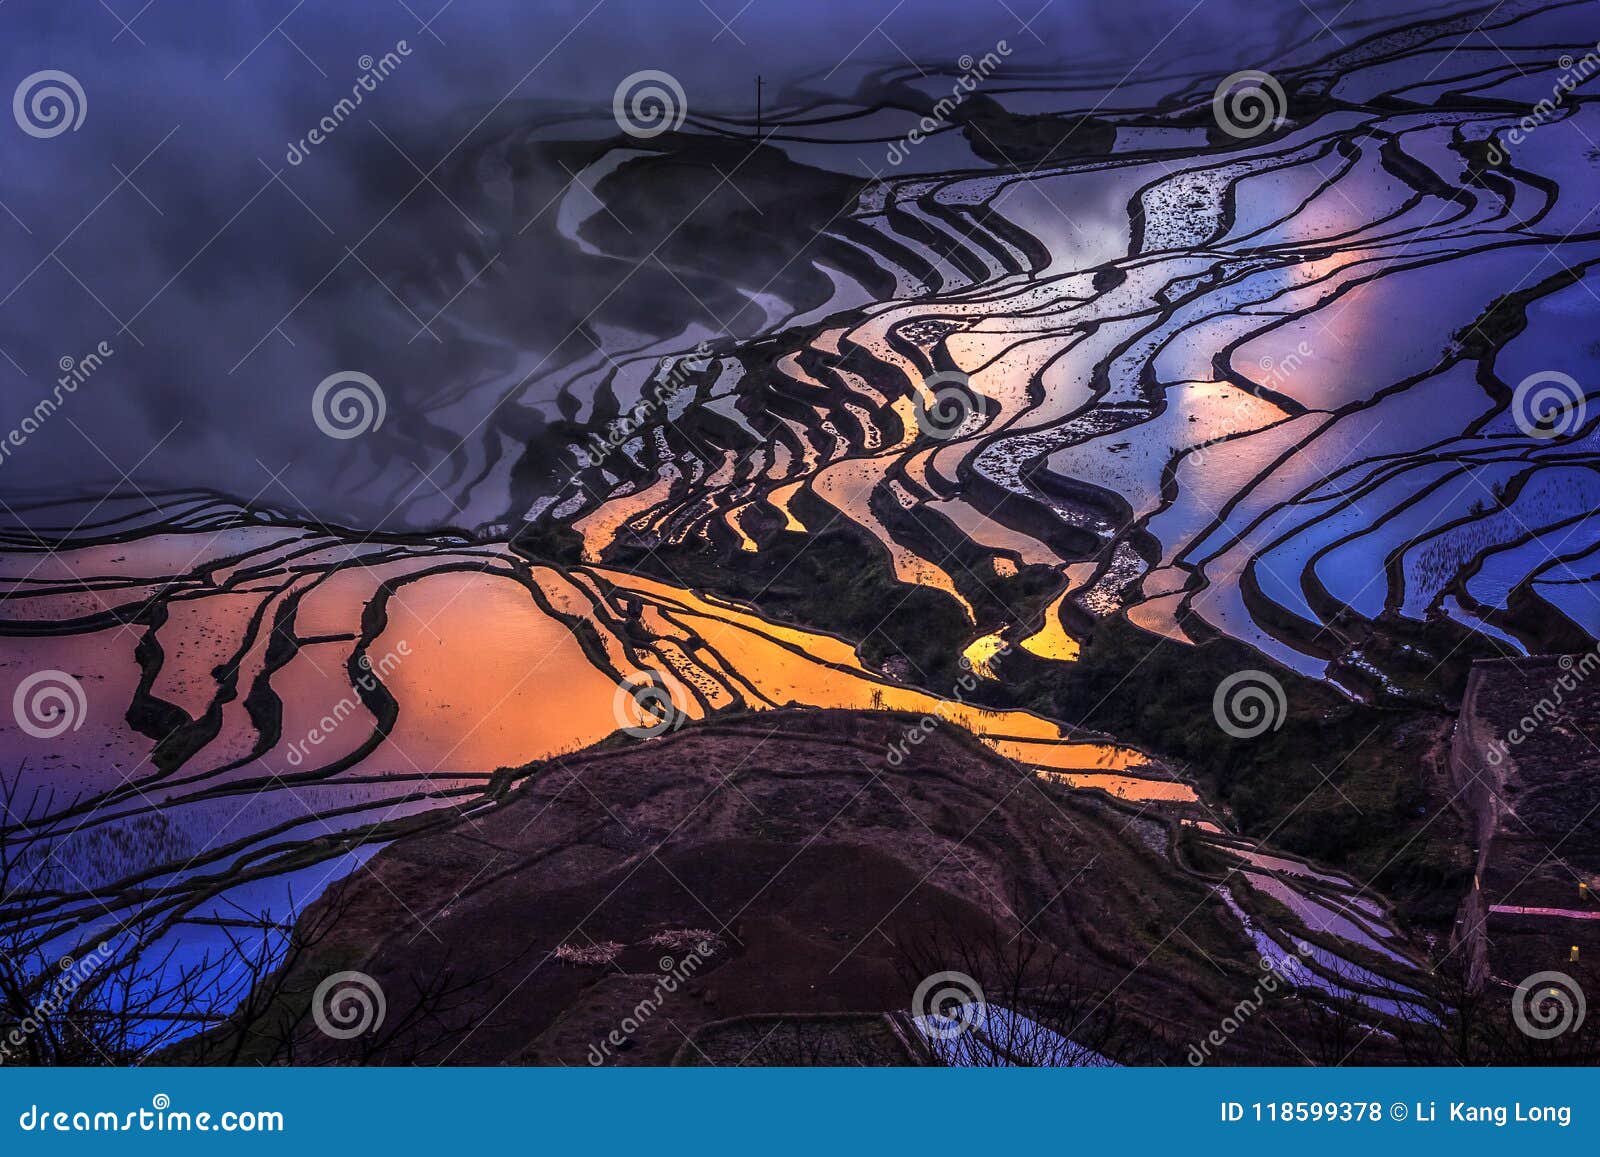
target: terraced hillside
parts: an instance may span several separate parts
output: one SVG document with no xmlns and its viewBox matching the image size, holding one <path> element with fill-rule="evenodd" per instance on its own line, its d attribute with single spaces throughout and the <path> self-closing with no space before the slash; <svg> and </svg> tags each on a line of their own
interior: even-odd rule
<svg viewBox="0 0 1600 1157">
<path fill-rule="evenodd" d="M 1595 629 L 1595 426 L 1569 409 L 1561 436 L 1537 427 L 1523 380 L 1551 371 L 1593 378 L 1596 238 L 1591 213 L 1595 107 L 1577 89 L 1552 123 L 1514 150 L 1500 142 L 1532 94 L 1559 90 L 1586 25 L 1576 7 L 1505 8 L 1483 23 L 1498 48 L 1462 46 L 1469 19 L 1422 24 L 1272 71 L 1286 95 L 1266 130 L 1241 141 L 1211 125 L 1202 149 L 1176 147 L 1209 113 L 1209 88 L 1177 86 L 1101 155 L 1086 159 L 1069 144 L 1082 122 L 1060 112 L 1061 152 L 979 172 L 867 182 L 796 259 L 841 280 L 862 268 L 898 287 L 887 299 L 858 283 L 762 334 L 657 366 L 653 350 L 600 363 L 565 386 L 553 403 L 574 421 L 608 428 L 671 377 L 671 415 L 617 431 L 615 450 L 528 513 L 537 528 L 557 524 L 580 532 L 584 559 L 656 557 L 669 571 L 683 552 L 784 552 L 789 542 L 845 523 L 876 541 L 902 584 L 941 593 L 968 622 L 1047 655 L 1068 655 L 1074 622 L 1122 613 L 1146 631 L 1180 640 L 1222 633 L 1297 671 L 1373 695 L 1435 665 L 1462 635 L 1423 639 L 1422 624 L 1446 618 L 1515 650 L 1584 638 Z M 597 188 L 617 217 L 592 217 L 591 242 L 625 259 L 652 244 L 647 221 L 629 215 L 660 154 L 611 165 Z M 1011 609 L 1033 568 L 1048 568 L 1059 597 L 1038 617 Z M 982 142 L 987 122 L 973 110 L 952 130 Z M 992 93 L 1037 107 L 1049 88 Z M 1100 109 L 1095 124 L 1127 125 L 1134 113 Z"/>
<path fill-rule="evenodd" d="M 1568 968 L 1589 967 L 1600 954 L 1600 859 L 1596 825 L 1600 802 L 1595 771 L 1596 750 L 1588 734 L 1598 695 L 1588 681 L 1600 660 L 1591 653 L 1484 662 L 1474 668 L 1454 744 L 1453 770 L 1457 804 L 1471 818 L 1477 854 L 1472 889 L 1462 907 L 1459 925 L 1465 948 L 1483 982 L 1512 987 L 1527 973 L 1563 960 Z"/>
<path fill-rule="evenodd" d="M 307 913 L 302 927 L 323 930 L 272 989 L 277 999 L 252 1022 L 231 1024 L 205 1045 L 214 1060 L 243 1036 L 241 1060 L 287 1055 L 372 1062 L 598 1064 L 694 1061 L 701 1029 L 719 1034 L 753 1016 L 771 1042 L 774 1016 L 824 1017 L 905 1010 L 907 976 L 929 953 L 962 953 L 999 1003 L 1006 976 L 1020 997 L 1073 995 L 1055 1031 L 1125 1058 L 1172 1063 L 1261 979 L 1256 961 L 1294 958 L 1298 985 L 1382 1019 L 1426 1016 L 1402 981 L 1414 972 L 1380 906 L 1345 882 L 1296 861 L 1233 848 L 1188 805 L 1133 806 L 1051 784 L 949 726 L 934 731 L 910 761 L 889 758 L 916 717 L 893 713 L 778 711 L 697 725 L 669 738 L 536 765 L 502 805 L 393 846 Z M 304 1017 L 315 987 L 331 969 L 360 970 L 387 995 L 390 1029 L 358 1039 L 331 1041 Z M 1300 1064 L 1292 1039 L 1306 1011 L 1285 993 L 1219 1061 L 1265 1055 Z M 1182 830 L 1192 853 L 1238 858 L 1239 868 L 1214 877 L 1188 866 L 1175 849 Z M 625 1021 L 631 1026 L 597 1060 L 589 1050 Z M 1280 902 L 1307 921 L 1279 928 Z M 1379 1036 L 1369 1057 L 1386 1055 Z"/>
<path fill-rule="evenodd" d="M 1435 929 L 1409 928 L 1378 890 L 1391 884 L 1437 906 L 1471 870 L 1429 763 L 1471 659 L 1586 648 L 1600 633 L 1600 444 L 1596 189 L 1600 110 L 1588 86 L 1596 32 L 1586 4 L 1531 0 L 1490 6 L 1354 6 L 1333 45 L 1294 12 L 1254 30 L 1261 75 L 1223 78 L 1192 61 L 1134 72 L 1000 66 L 897 161 L 887 151 L 933 113 L 961 67 L 856 68 L 787 85 L 761 122 L 694 108 L 677 129 L 640 139 L 601 113 L 542 117 L 498 106 L 435 178 L 458 212 L 396 220 L 414 229 L 377 265 L 436 340 L 383 366 L 388 418 L 324 439 L 334 414 L 306 412 L 308 438 L 340 463 L 339 485 L 305 497 L 269 482 L 253 496 L 180 486 L 56 494 L 45 479 L 8 495 L 0 544 L 0 748 L 7 762 L 0 928 L 14 952 L 46 958 L 112 945 L 102 989 L 154 1014 L 214 1026 L 253 984 L 239 957 L 277 958 L 298 915 L 338 879 L 376 879 L 545 797 L 553 773 L 617 732 L 652 741 L 628 755 L 581 756 L 640 781 L 629 808 L 699 785 L 704 768 L 654 768 L 654 750 L 684 750 L 788 706 L 956 724 L 991 754 L 961 764 L 1098 818 L 1134 816 L 1108 841 L 1193 890 L 1225 958 L 1301 937 L 1317 947 L 1309 990 L 1389 1016 L 1425 1019 L 1413 976 Z M 1278 768 L 1221 725 L 1209 673 L 1217 663 L 1304 690 L 1277 708 L 1309 748 Z M 640 849 L 533 827 L 522 850 L 614 871 Z M 1027 829 L 1007 870 L 1039 887 L 1071 878 Z M 886 778 L 924 758 L 901 720 L 882 764 Z M 1094 950 L 1120 967 L 1151 930 L 1128 925 Z M 771 858 L 778 836 L 744 849 L 729 816 L 706 845 Z M 774 794 L 812 758 L 798 749 L 756 778 Z M 1088 936 L 1083 913 L 1135 902 L 1110 884 L 1059 935 Z M 816 808 L 862 785 L 834 767 Z M 873 834 L 920 863 L 901 821 Z"/>
</svg>

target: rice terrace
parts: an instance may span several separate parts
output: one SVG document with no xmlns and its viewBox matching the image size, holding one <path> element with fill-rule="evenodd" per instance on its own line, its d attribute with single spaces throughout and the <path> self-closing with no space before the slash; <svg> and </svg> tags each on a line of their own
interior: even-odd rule
<svg viewBox="0 0 1600 1157">
<path fill-rule="evenodd" d="M 424 3 L 56 6 L 23 0 L 0 9 L 14 116 L 0 144 L 0 804 L 0 1066 L 1136 1067 L 1589 1066 L 1600 1059 L 1600 722 L 1600 12 L 1590 0 L 1091 3 L 780 5 Z M 1557 1102 L 1521 1099 L 1505 1120 L 1562 1129 Z"/>
</svg>

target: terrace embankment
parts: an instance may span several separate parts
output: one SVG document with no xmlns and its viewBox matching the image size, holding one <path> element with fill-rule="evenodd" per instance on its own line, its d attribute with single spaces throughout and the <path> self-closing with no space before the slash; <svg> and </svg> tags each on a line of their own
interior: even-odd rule
<svg viewBox="0 0 1600 1157">
<path fill-rule="evenodd" d="M 1471 672 L 1453 742 L 1451 763 L 1456 805 L 1468 819 L 1476 852 L 1475 881 L 1458 918 L 1457 935 L 1466 945 L 1476 981 L 1516 984 L 1526 974 L 1547 969 L 1573 970 L 1600 957 L 1600 907 L 1594 892 L 1600 885 L 1600 747 L 1595 746 L 1593 722 L 1600 704 L 1600 663 L 1593 652 L 1578 656 L 1548 656 L 1480 662 Z"/>
</svg>

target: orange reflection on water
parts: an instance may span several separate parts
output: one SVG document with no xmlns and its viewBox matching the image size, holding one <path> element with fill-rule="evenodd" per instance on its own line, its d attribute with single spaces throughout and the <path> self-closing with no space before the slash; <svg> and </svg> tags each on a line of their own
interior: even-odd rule
<svg viewBox="0 0 1600 1157">
<path fill-rule="evenodd" d="M 924 691 L 887 682 L 865 669 L 848 643 L 832 637 L 765 621 L 757 616 L 651 580 L 612 571 L 596 571 L 608 580 L 657 600 L 672 611 L 672 617 L 695 630 L 707 646 L 717 654 L 771 706 L 790 703 L 827 708 L 878 709 L 896 710 L 948 719 L 979 736 L 988 733 L 1046 740 L 1061 738 L 1061 727 L 1046 719 L 1020 711 L 994 711 L 934 696 Z"/>
<path fill-rule="evenodd" d="M 1006 649 L 1006 643 L 999 633 L 992 633 L 973 640 L 963 651 L 963 658 L 965 662 L 974 673 L 985 679 L 996 680 L 998 676 L 993 669 L 992 661 Z"/>
<path fill-rule="evenodd" d="M 408 761 L 425 771 L 439 769 L 483 770 L 522 763 L 584 746 L 617 729 L 613 712 L 614 682 L 590 663 L 574 635 L 563 624 L 541 612 L 526 589 L 508 578 L 464 572 L 434 575 L 407 586 L 389 603 L 389 623 L 369 651 L 374 657 L 389 654 L 404 640 L 410 652 L 384 681 L 400 704 L 399 718 L 386 745 L 402 756 L 392 770 L 406 770 Z"/>
<path fill-rule="evenodd" d="M 1021 641 L 1024 650 L 1041 658 L 1057 661 L 1076 661 L 1080 653 L 1080 644 L 1067 633 L 1061 614 L 1062 607 L 1071 588 L 1070 584 L 1052 602 L 1045 612 L 1043 623 L 1038 631 Z"/>
<path fill-rule="evenodd" d="M 1135 749 L 1108 744 L 1089 742 L 1056 743 L 1023 741 L 1012 738 L 984 738 L 987 744 L 1002 755 L 1021 763 L 1055 769 L 1120 771 L 1151 765 L 1151 757 Z"/>
<path fill-rule="evenodd" d="M 1194 790 L 1187 785 L 1179 782 L 1101 773 L 1064 772 L 1041 770 L 1036 773 L 1042 778 L 1078 789 L 1098 789 L 1122 799 L 1138 802 L 1154 801 L 1180 803 L 1194 803 L 1198 798 Z"/>
<path fill-rule="evenodd" d="M 653 484 L 641 490 L 609 500 L 592 512 L 571 525 L 583 536 L 583 558 L 590 562 L 598 561 L 624 525 L 667 499 L 677 475 L 677 471 L 668 469 Z"/>
</svg>

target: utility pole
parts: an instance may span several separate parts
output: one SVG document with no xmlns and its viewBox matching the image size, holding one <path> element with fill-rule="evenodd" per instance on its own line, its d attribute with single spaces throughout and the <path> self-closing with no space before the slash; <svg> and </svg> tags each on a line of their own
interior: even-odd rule
<svg viewBox="0 0 1600 1157">
<path fill-rule="evenodd" d="M 755 128 L 756 140 L 759 145 L 762 134 L 762 94 L 763 80 L 760 74 L 756 78 L 756 117 Z"/>
</svg>

